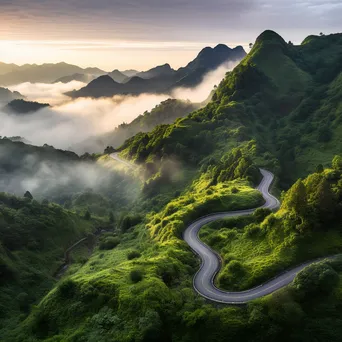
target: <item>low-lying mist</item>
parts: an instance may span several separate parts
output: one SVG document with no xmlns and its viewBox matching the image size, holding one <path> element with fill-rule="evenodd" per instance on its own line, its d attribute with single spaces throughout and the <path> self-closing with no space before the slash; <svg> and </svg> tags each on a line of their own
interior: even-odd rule
<svg viewBox="0 0 342 342">
<path fill-rule="evenodd" d="M 0 140 L 0 191 L 23 196 L 26 191 L 30 191 L 34 198 L 38 200 L 47 199 L 62 204 L 67 200 L 71 199 L 75 194 L 86 191 L 104 195 L 115 202 L 128 203 L 134 201 L 139 194 L 139 186 L 135 186 L 133 178 L 127 173 L 110 169 L 103 164 L 79 159 L 75 154 L 71 153 L 59 152 L 48 147 L 41 148 L 27 147 L 12 143 L 5 140 Z"/>
<path fill-rule="evenodd" d="M 69 100 L 69 97 L 63 94 L 65 93 L 85 86 L 86 84 L 82 82 L 77 81 L 73 81 L 68 83 L 62 83 L 60 82 L 51 84 L 39 83 L 33 83 L 27 82 L 10 87 L 8 88 L 12 91 L 18 91 L 23 95 L 30 101 L 34 101 L 42 103 L 48 103 L 51 105 L 58 105 L 65 102 Z"/>
<path fill-rule="evenodd" d="M 170 94 L 142 94 L 138 96 L 121 95 L 110 98 L 93 99 L 89 98 L 82 98 L 71 101 L 62 93 L 82 87 L 83 83 L 74 81 L 69 83 L 43 84 L 35 84 L 25 83 L 10 88 L 16 90 L 27 96 L 27 100 L 49 103 L 53 106 L 31 114 L 21 115 L 8 114 L 0 112 L 1 121 L 0 128 L 0 136 L 21 136 L 34 145 L 48 144 L 60 149 L 73 149 L 79 153 L 85 152 L 82 148 L 78 149 L 74 146 L 80 147 L 80 143 L 85 141 L 90 137 L 99 136 L 112 131 L 116 127 L 124 122 L 129 123 L 139 115 L 150 110 L 163 101 L 171 97 L 194 102 L 202 102 L 207 99 L 214 86 L 224 78 L 226 72 L 232 69 L 235 65 L 230 63 L 220 67 L 216 70 L 207 74 L 200 85 L 194 88 L 178 88 Z"/>
</svg>

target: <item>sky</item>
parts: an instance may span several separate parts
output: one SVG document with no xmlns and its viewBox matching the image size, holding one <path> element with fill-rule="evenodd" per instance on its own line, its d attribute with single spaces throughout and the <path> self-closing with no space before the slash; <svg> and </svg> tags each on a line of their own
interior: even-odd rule
<svg viewBox="0 0 342 342">
<path fill-rule="evenodd" d="M 170 63 L 172 67 L 177 68 L 184 65 L 196 56 L 203 47 L 224 43 L 231 47 L 242 45 L 247 51 L 249 42 L 254 42 L 257 36 L 265 29 L 273 29 L 285 38 L 299 44 L 309 34 L 342 32 L 342 0 L 307 0 L 303 1 L 281 0 L 95 0 L 0 0 L 0 61 L 15 64 L 54 62 L 64 61 L 82 66 L 97 66 L 106 70 L 134 68 L 140 70 L 145 70 L 158 64 Z"/>
</svg>

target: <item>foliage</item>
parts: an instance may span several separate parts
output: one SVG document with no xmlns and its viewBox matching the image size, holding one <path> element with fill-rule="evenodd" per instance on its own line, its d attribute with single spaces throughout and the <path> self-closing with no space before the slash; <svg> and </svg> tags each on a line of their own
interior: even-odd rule
<svg viewBox="0 0 342 342">
<path fill-rule="evenodd" d="M 117 237 L 107 237 L 101 241 L 99 247 L 102 250 L 109 250 L 114 248 L 120 243 L 120 239 Z"/>
</svg>

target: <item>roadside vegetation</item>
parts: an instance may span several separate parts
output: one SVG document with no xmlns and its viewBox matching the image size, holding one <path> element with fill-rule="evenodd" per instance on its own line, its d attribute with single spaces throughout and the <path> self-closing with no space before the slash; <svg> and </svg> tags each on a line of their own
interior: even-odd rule
<svg viewBox="0 0 342 342">
<path fill-rule="evenodd" d="M 212 100 L 208 105 L 170 123 L 162 122 L 150 132 L 141 132 L 125 141 L 119 149 L 121 156 L 137 163 L 137 171 L 119 170 L 107 155 L 70 155 L 47 146 L 37 149 L 25 144 L 15 145 L 7 139 L 0 139 L 0 146 L 10 147 L 19 157 L 11 162 L 10 153 L 1 165 L 1 173 L 7 177 L 15 171 L 33 172 L 23 161 L 32 154 L 50 162 L 68 159 L 75 165 L 86 163 L 102 169 L 99 179 L 108 181 L 93 189 L 60 187 L 43 204 L 32 191 L 23 198 L 1 194 L 0 205 L 1 258 L 0 333 L 5 342 L 58 342 L 223 341 L 340 341 L 342 334 L 340 313 L 342 309 L 342 258 L 313 264 L 298 275 L 291 286 L 241 307 L 223 306 L 210 303 L 197 295 L 192 286 L 193 277 L 199 266 L 199 261 L 182 239 L 182 234 L 188 223 L 211 212 L 257 207 L 264 201 L 255 188 L 261 178 L 258 167 L 267 168 L 276 175 L 275 191 L 282 192 L 282 207 L 276 214 L 259 208 L 252 216 L 216 221 L 202 229 L 200 237 L 223 257 L 223 269 L 215 281 L 222 289 L 241 290 L 257 285 L 289 267 L 317 257 L 342 253 L 341 221 L 342 189 L 342 163 L 340 147 L 342 83 L 342 34 L 318 37 L 310 36 L 299 46 L 287 43 L 273 31 L 267 31 L 259 36 L 250 53 L 215 89 Z M 63 256 L 63 250 L 92 231 L 95 242 L 88 250 L 81 246 L 72 253 L 73 262 L 58 282 L 52 277 Z M 138 121 L 149 121 L 147 114 Z"/>
</svg>

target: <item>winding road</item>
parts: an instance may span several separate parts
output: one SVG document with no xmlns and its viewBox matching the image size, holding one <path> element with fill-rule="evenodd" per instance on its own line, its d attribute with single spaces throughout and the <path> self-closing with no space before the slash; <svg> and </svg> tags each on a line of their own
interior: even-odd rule
<svg viewBox="0 0 342 342">
<path fill-rule="evenodd" d="M 321 258 L 309 261 L 291 269 L 279 275 L 266 283 L 245 291 L 235 292 L 224 291 L 217 288 L 214 283 L 214 280 L 221 267 L 221 260 L 219 255 L 208 246 L 200 240 L 198 235 L 201 227 L 211 222 L 224 218 L 236 216 L 251 215 L 258 208 L 244 210 L 234 211 L 211 214 L 198 219 L 188 226 L 184 232 L 183 237 L 191 248 L 200 258 L 202 262 L 200 267 L 193 280 L 193 287 L 200 295 L 211 301 L 226 304 L 244 304 L 248 302 L 272 293 L 286 286 L 291 283 L 299 272 L 309 265 L 327 258 Z M 266 208 L 271 210 L 275 210 L 279 208 L 280 204 L 279 200 L 268 192 L 274 178 L 274 174 L 264 169 L 259 169 L 263 177 L 261 182 L 257 188 L 264 197 L 265 203 L 260 208 Z M 134 168 L 135 166 L 119 157 L 118 153 L 114 153 L 109 156 L 129 167 Z M 335 258 L 335 256 L 329 257 L 329 259 Z"/>
<path fill-rule="evenodd" d="M 228 304 L 242 304 L 269 294 L 291 283 L 297 274 L 307 266 L 313 263 L 324 259 L 324 258 L 313 260 L 291 269 L 286 272 L 281 274 L 275 278 L 259 286 L 246 291 L 236 292 L 229 292 L 218 289 L 214 284 L 214 280 L 221 267 L 221 260 L 218 254 L 200 240 L 198 235 L 202 226 L 219 219 L 235 216 L 250 215 L 258 208 L 245 210 L 235 211 L 213 214 L 200 218 L 191 224 L 185 231 L 183 236 L 185 240 L 195 253 L 201 258 L 202 262 L 201 266 L 194 278 L 193 283 L 194 289 L 202 296 L 211 301 Z M 269 189 L 274 177 L 272 173 L 260 168 L 263 178 L 257 189 L 261 192 L 265 200 L 264 206 L 259 207 L 274 210 L 278 208 L 280 204 L 277 198 L 269 193 Z"/>
</svg>

